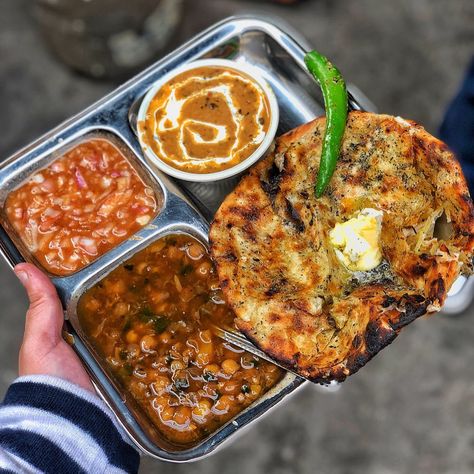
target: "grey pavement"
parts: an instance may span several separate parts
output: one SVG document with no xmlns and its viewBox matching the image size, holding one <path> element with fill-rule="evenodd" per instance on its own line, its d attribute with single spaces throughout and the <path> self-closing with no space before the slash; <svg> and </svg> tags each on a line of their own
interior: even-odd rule
<svg viewBox="0 0 474 474">
<path fill-rule="evenodd" d="M 262 473 L 405 474 L 469 473 L 474 471 L 474 307 L 463 314 L 449 317 L 442 314 L 419 320 L 404 331 L 394 343 L 334 393 L 322 393 L 313 387 L 308 387 L 215 455 L 192 465 L 172 465 L 143 458 L 140 473 L 247 474 Z M 234 13 L 257 9 L 264 14 L 281 16 L 301 33 L 317 48 L 332 58 L 348 79 L 365 92 L 381 111 L 417 120 L 435 133 L 448 103 L 462 79 L 463 72 L 474 51 L 474 1 L 467 0 L 309 0 L 298 6 L 286 7 L 257 2 L 230 0 L 187 0 L 182 30 L 174 38 L 174 47 L 215 21 Z M 94 101 L 116 86 L 111 82 L 96 82 L 75 74 L 54 59 L 40 40 L 31 17 L 29 0 L 0 0 L 0 160 Z M 17 358 L 26 307 L 25 294 L 3 261 L 0 265 L 0 398 L 16 375 Z"/>
</svg>

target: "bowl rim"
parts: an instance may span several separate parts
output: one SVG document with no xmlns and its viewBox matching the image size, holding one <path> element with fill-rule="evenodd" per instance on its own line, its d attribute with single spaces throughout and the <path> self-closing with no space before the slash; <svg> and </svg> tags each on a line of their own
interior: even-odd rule
<svg viewBox="0 0 474 474">
<path fill-rule="evenodd" d="M 279 124 L 279 108 L 277 100 L 272 88 L 263 77 L 258 69 L 251 64 L 238 62 L 233 60 L 218 58 L 209 58 L 205 59 L 199 59 L 182 65 L 170 71 L 154 82 L 145 95 L 140 105 L 137 117 L 138 140 L 145 156 L 153 165 L 168 175 L 185 181 L 196 182 L 208 182 L 224 180 L 239 174 L 251 166 L 266 153 L 272 144 Z M 270 123 L 264 138 L 256 150 L 244 160 L 229 168 L 209 173 L 196 173 L 180 170 L 169 165 L 156 155 L 152 149 L 143 141 L 141 125 L 144 121 L 151 101 L 167 81 L 182 73 L 205 66 L 215 66 L 233 69 L 249 77 L 258 85 L 265 95 L 269 106 Z"/>
</svg>

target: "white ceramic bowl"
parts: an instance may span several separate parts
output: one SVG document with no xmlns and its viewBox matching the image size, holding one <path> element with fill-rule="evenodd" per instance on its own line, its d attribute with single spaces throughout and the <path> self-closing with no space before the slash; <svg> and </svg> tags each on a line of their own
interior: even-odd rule
<svg viewBox="0 0 474 474">
<path fill-rule="evenodd" d="M 256 68 L 248 64 L 235 62 L 231 60 L 217 59 L 204 59 L 185 64 L 171 71 L 156 81 L 146 94 L 140 106 L 138 114 L 138 136 L 143 151 L 147 159 L 154 165 L 166 174 L 185 181 L 207 183 L 223 180 L 237 175 L 249 167 L 265 154 L 272 144 L 279 122 L 279 110 L 277 101 L 272 89 L 262 77 Z M 242 73 L 254 80 L 260 87 L 266 96 L 269 107 L 270 124 L 267 132 L 261 144 L 249 157 L 232 167 L 224 170 L 208 173 L 195 173 L 183 171 L 175 168 L 161 160 L 147 144 L 142 139 L 141 123 L 145 122 L 149 104 L 162 86 L 180 73 L 199 68 L 204 66 L 226 67 Z"/>
</svg>

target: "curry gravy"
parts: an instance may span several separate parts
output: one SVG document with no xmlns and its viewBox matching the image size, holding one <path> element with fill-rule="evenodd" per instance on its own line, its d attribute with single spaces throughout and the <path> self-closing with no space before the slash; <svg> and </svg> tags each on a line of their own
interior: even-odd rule
<svg viewBox="0 0 474 474">
<path fill-rule="evenodd" d="M 150 103 L 145 120 L 139 123 L 140 132 L 144 141 L 162 161 L 179 170 L 194 173 L 209 173 L 228 169 L 248 158 L 261 144 L 268 130 L 270 121 L 269 107 L 265 93 L 253 79 L 231 68 L 205 66 L 181 73 L 166 83 L 157 93 Z"/>
<path fill-rule="evenodd" d="M 254 402 L 282 378 L 283 371 L 277 367 L 221 340 L 212 331 L 213 324 L 233 328 L 233 313 L 224 303 L 212 263 L 204 247 L 191 237 L 183 235 L 170 235 L 156 241 L 117 268 L 86 292 L 79 301 L 78 314 L 81 324 L 91 343 L 107 363 L 109 369 L 126 394 L 131 394 L 160 433 L 175 445 L 191 445 L 206 437 Z"/>
</svg>

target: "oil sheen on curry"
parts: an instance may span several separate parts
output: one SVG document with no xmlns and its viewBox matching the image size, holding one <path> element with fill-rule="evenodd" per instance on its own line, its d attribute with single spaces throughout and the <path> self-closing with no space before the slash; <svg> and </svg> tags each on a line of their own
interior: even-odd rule
<svg viewBox="0 0 474 474">
<path fill-rule="evenodd" d="M 145 121 L 139 123 L 140 132 L 144 141 L 153 151 L 156 156 L 169 165 L 182 171 L 194 173 L 211 173 L 231 168 L 249 157 L 261 144 L 269 128 L 269 107 L 265 93 L 255 81 L 240 72 L 229 68 L 205 66 L 181 73 L 165 84 L 157 93 L 150 103 Z"/>
<path fill-rule="evenodd" d="M 176 445 L 188 445 L 204 438 L 260 397 L 281 378 L 283 372 L 277 367 L 227 343 L 213 335 L 212 325 L 228 326 L 233 324 L 234 315 L 223 301 L 214 268 L 203 246 L 191 237 L 183 235 L 172 235 L 155 242 L 116 269 L 84 294 L 79 303 L 78 312 L 82 327 L 95 349 L 106 361 L 112 373 L 125 390 L 132 395 L 161 434 Z"/>
</svg>

